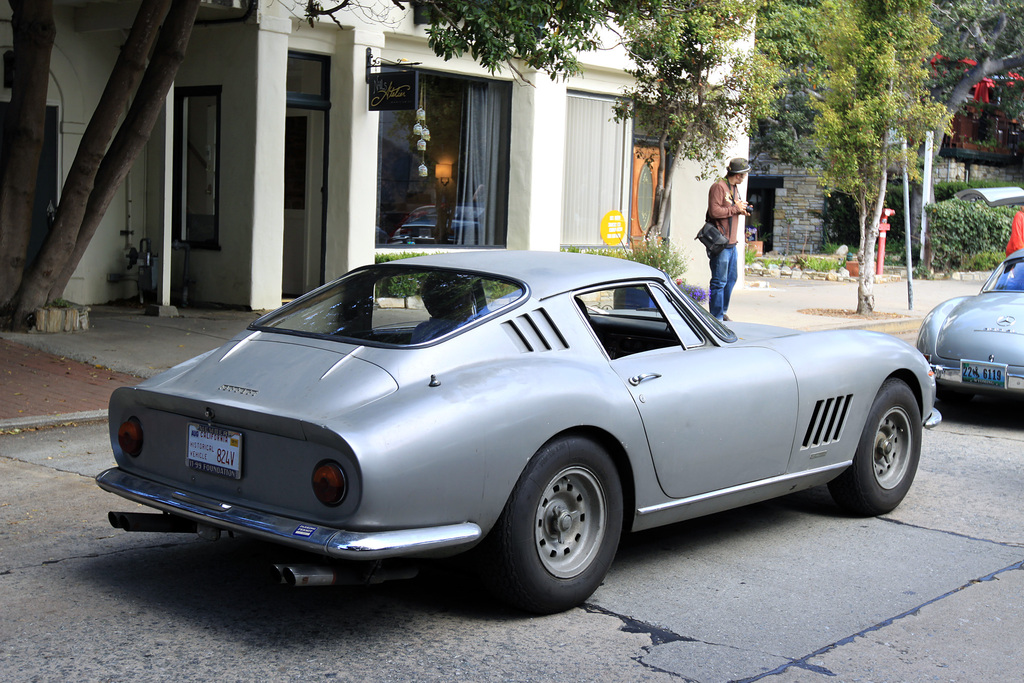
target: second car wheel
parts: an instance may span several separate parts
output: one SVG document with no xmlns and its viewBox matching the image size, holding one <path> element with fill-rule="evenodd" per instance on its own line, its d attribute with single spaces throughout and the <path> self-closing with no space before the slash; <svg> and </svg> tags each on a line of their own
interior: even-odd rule
<svg viewBox="0 0 1024 683">
<path fill-rule="evenodd" d="M 922 424 L 919 407 L 912 391 L 902 380 L 890 379 L 883 383 L 871 407 L 851 466 L 827 485 L 832 496 L 840 507 L 854 514 L 872 516 L 889 512 L 899 505 L 909 490 L 917 471 L 920 456 Z"/>
<path fill-rule="evenodd" d="M 609 569 L 617 548 L 622 525 L 623 503 L 620 479 L 612 459 L 597 441 L 581 436 L 569 436 L 549 442 L 533 457 L 517 483 L 501 515 L 481 548 L 484 555 L 482 579 L 499 598 L 526 611 L 544 614 L 558 612 L 580 604 L 596 590 Z"/>
</svg>

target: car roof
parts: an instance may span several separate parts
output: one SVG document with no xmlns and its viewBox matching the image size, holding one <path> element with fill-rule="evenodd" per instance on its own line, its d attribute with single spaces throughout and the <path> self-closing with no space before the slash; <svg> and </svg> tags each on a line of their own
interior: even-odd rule
<svg viewBox="0 0 1024 683">
<path fill-rule="evenodd" d="M 644 278 L 663 279 L 664 275 L 656 269 L 639 263 L 623 259 L 591 254 L 534 251 L 498 250 L 445 253 L 435 254 L 392 261 L 385 265 L 438 267 L 483 272 L 527 283 L 534 296 L 541 299 L 562 292 L 610 281 Z"/>
<path fill-rule="evenodd" d="M 1011 187 L 981 188 L 972 188 L 959 191 L 955 194 L 956 198 L 967 201 L 984 201 L 990 206 L 999 206 L 1024 204 L 1024 189 L 1015 186 Z"/>
</svg>

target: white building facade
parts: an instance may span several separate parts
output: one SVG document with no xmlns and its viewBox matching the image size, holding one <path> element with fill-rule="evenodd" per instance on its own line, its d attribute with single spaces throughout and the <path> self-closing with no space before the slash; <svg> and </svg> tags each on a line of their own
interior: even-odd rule
<svg viewBox="0 0 1024 683">
<path fill-rule="evenodd" d="M 518 65 L 527 84 L 507 70 L 492 75 L 467 57 L 445 62 L 434 55 L 412 12 L 381 1 L 376 12 L 350 11 L 310 27 L 288 0 L 206 0 L 161 118 L 65 292 L 65 298 L 86 305 L 140 296 L 164 305 L 209 302 L 268 310 L 385 253 L 463 249 L 557 250 L 563 245 L 602 246 L 601 220 L 610 211 L 621 211 L 639 233 L 648 217 L 652 174 L 635 152 L 644 145 L 627 122 L 614 122 L 611 104 L 629 82 L 623 51 L 614 49 L 585 56 L 581 75 L 557 80 Z M 58 32 L 51 62 L 46 147 L 41 165 L 39 224 L 33 228 L 33 249 L 37 250 L 46 230 L 45 209 L 59 199 L 60 187 L 137 8 L 138 1 L 56 0 Z M 709 271 L 702 247 L 691 239 L 703 221 L 709 182 L 695 181 L 696 169 L 677 163 L 671 222 L 673 242 L 688 255 L 687 281 L 706 286 Z M 375 110 L 374 100 L 411 79 L 417 87 L 402 109 Z M 0 9 L 0 52 L 12 49 L 9 8 Z M 733 155 L 745 156 L 746 140 L 739 141 Z M 0 90 L 0 106 L 6 107 L 11 90 Z M 142 260 L 128 268 L 133 248 Z"/>
</svg>

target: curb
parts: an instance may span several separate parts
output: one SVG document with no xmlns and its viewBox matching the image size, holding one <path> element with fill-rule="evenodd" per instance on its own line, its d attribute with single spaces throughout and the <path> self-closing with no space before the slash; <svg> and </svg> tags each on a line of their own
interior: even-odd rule
<svg viewBox="0 0 1024 683">
<path fill-rule="evenodd" d="M 0 433 L 16 430 L 58 426 L 71 423 L 91 422 L 105 420 L 109 417 L 107 410 L 90 411 L 42 416 L 37 416 L 0 420 Z"/>
</svg>

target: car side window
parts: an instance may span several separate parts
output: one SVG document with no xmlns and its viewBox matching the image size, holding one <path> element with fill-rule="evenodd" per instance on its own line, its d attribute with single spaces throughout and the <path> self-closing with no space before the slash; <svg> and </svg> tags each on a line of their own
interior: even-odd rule
<svg viewBox="0 0 1024 683">
<path fill-rule="evenodd" d="M 652 290 L 655 299 L 663 311 L 665 311 L 666 317 L 675 330 L 686 349 L 704 345 L 706 341 L 704 336 L 698 332 L 698 326 L 684 313 L 680 310 L 665 291 L 655 286 Z"/>
<path fill-rule="evenodd" d="M 655 298 L 655 294 L 646 285 L 635 284 L 583 292 L 576 295 L 575 300 L 584 318 L 611 359 L 662 348 L 683 346 L 673 326 L 667 319 Z"/>
</svg>

